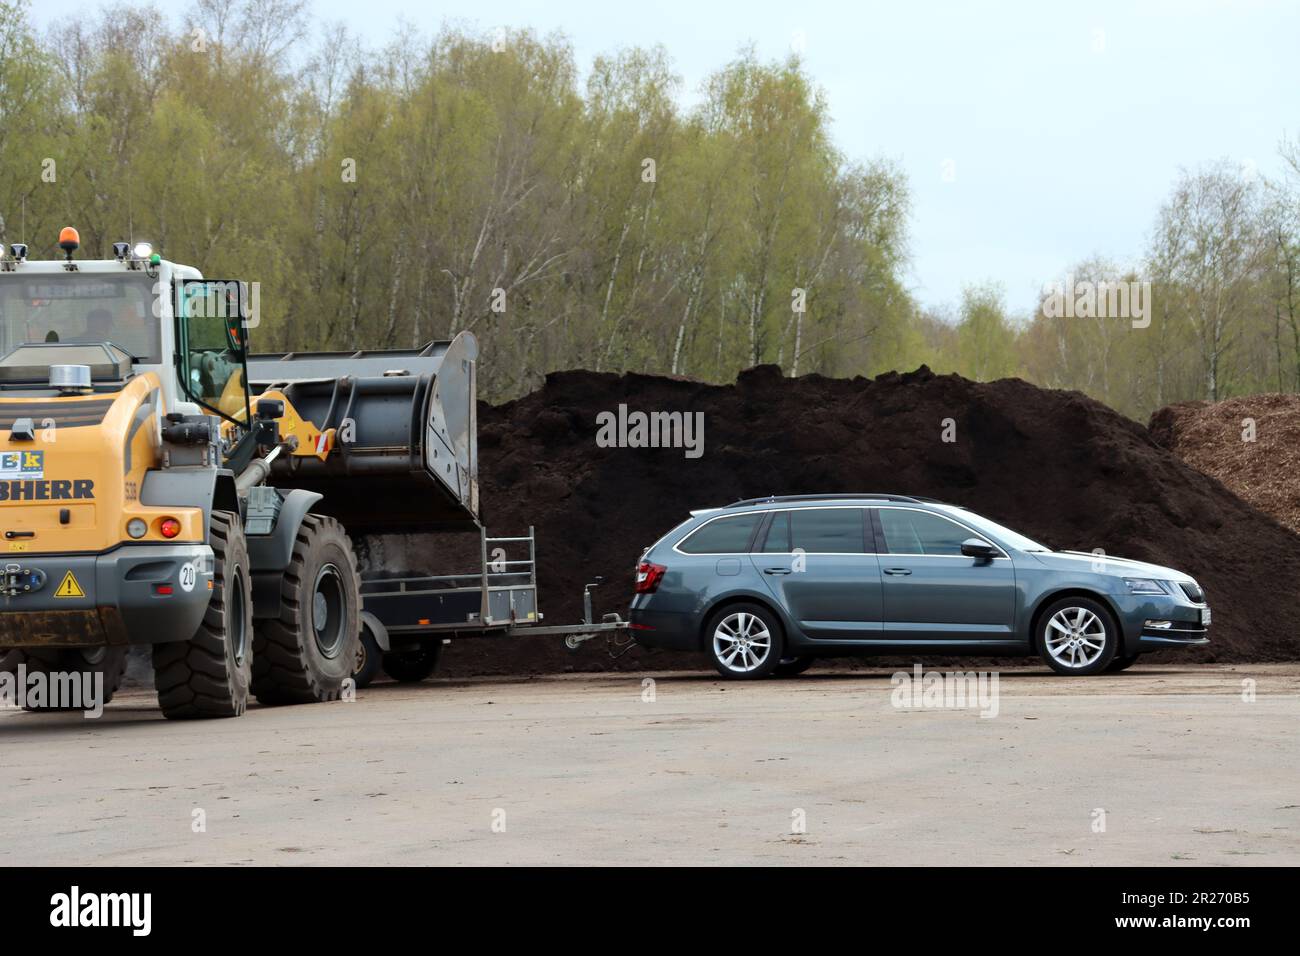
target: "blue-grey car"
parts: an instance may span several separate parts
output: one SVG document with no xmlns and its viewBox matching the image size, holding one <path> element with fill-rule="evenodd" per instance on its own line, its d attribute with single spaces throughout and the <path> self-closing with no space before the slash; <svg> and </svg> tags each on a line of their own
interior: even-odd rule
<svg viewBox="0 0 1300 956">
<path fill-rule="evenodd" d="M 642 554 L 629 619 L 637 642 L 645 646 L 703 652 L 724 677 L 743 679 L 800 673 L 820 657 L 855 655 L 975 654 L 985 656 L 1039 655 L 1055 672 L 1081 676 L 1126 669 L 1146 651 L 1207 644 L 1211 615 L 1204 592 L 1193 578 L 1177 570 L 1096 553 L 1057 552 L 962 507 L 901 494 L 772 496 L 696 512 Z"/>
</svg>

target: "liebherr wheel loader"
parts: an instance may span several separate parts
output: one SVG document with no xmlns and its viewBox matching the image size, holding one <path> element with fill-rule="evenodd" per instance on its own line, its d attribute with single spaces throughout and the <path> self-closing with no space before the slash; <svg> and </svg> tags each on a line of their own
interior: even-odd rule
<svg viewBox="0 0 1300 956">
<path fill-rule="evenodd" d="M 266 704 L 336 700 L 357 663 L 361 584 L 349 535 L 376 530 L 472 530 L 479 527 L 474 423 L 476 342 L 467 332 L 419 350 L 269 357 L 266 374 L 250 386 L 248 342 L 258 299 L 242 281 L 204 279 L 197 269 L 164 260 L 145 244 L 115 243 L 110 260 L 78 260 L 79 236 L 69 227 L 60 234 L 61 259 L 29 261 L 26 246 L 16 243 L 0 263 L 0 670 L 103 675 L 103 698 L 119 686 L 129 645 L 151 644 L 159 706 L 169 718 L 230 717 L 244 713 L 250 693 Z"/>
</svg>

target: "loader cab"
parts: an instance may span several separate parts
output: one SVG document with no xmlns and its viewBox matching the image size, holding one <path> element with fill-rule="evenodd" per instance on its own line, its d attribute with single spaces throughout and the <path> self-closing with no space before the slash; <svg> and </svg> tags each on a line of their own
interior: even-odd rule
<svg viewBox="0 0 1300 956">
<path fill-rule="evenodd" d="M 144 273 L 99 273 L 87 262 L 85 271 L 41 270 L 42 263 L 4 273 L 0 288 L 0 376 L 9 387 L 42 386 L 48 379 L 50 366 L 64 364 L 89 365 L 95 385 L 102 388 L 124 381 L 134 368 L 162 364 L 165 349 L 158 320 L 154 317 L 152 282 Z"/>
<path fill-rule="evenodd" d="M 236 423 L 244 426 L 250 421 L 249 408 L 250 400 L 246 362 L 246 329 L 248 322 L 248 298 L 245 284 L 236 280 L 210 280 L 198 278 L 176 278 L 176 349 L 178 382 L 188 399 Z"/>
</svg>

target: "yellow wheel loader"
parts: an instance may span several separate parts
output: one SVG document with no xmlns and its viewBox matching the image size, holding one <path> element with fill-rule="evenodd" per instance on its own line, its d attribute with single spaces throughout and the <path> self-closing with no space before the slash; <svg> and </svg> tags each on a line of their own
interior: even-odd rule
<svg viewBox="0 0 1300 956">
<path fill-rule="evenodd" d="M 160 709 L 170 719 L 242 715 L 251 694 L 267 704 L 338 699 L 359 660 L 360 580 L 349 532 L 478 529 L 474 419 L 476 342 L 468 333 L 417 350 L 248 357 L 248 337 L 257 320 L 257 289 L 237 280 L 206 280 L 196 269 L 164 260 L 145 244 L 115 243 L 109 260 L 77 260 L 77 231 L 67 227 L 60 236 L 61 259 L 29 261 L 25 245 L 12 245 L 0 265 L 0 671 L 102 677 L 102 704 L 119 685 L 129 645 L 150 644 Z M 68 706 L 52 693 L 33 707 Z"/>
</svg>

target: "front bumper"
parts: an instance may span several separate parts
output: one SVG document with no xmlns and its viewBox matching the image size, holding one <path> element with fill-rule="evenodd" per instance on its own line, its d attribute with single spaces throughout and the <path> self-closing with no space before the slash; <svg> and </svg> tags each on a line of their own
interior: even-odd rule
<svg viewBox="0 0 1300 956">
<path fill-rule="evenodd" d="M 1131 595 L 1113 596 L 1120 614 L 1127 653 L 1146 652 L 1168 648 L 1201 646 L 1210 643 L 1208 633 L 1211 623 L 1205 619 L 1209 614 L 1208 605 L 1193 603 L 1181 597 L 1169 595 Z"/>
<path fill-rule="evenodd" d="M 50 647 L 148 644 L 187 640 L 195 634 L 210 601 L 213 584 L 213 551 L 205 544 L 126 544 L 100 555 L 7 555 L 2 558 L 4 593 L 0 593 L 0 647 Z"/>
</svg>

